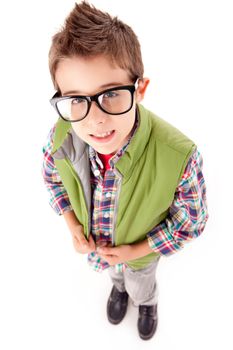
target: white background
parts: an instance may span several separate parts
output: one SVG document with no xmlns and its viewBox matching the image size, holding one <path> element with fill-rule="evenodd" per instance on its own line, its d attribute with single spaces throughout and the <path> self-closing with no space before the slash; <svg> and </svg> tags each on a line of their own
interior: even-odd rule
<svg viewBox="0 0 233 350">
<path fill-rule="evenodd" d="M 159 284 L 159 324 L 156 336 L 148 342 L 140 340 L 137 333 L 137 309 L 130 304 L 126 317 L 119 326 L 110 325 L 106 318 L 106 302 L 111 289 L 111 284 L 107 273 L 97 274 L 88 267 L 85 256 L 81 256 L 74 252 L 70 235 L 62 217 L 57 217 L 48 204 L 48 196 L 41 177 L 42 147 L 50 128 L 57 118 L 48 101 L 54 92 L 47 65 L 47 58 L 51 37 L 61 26 L 74 5 L 74 1 L 21 1 L 1 2 L 0 9 L 1 60 L 0 65 L 1 131 L 0 144 L 1 156 L 0 279 L 0 346 L 1 350 L 16 349 L 64 349 L 73 350 L 81 347 L 113 350 L 126 347 L 165 350 L 171 347 L 175 350 L 213 348 L 232 349 L 232 233 L 232 124 L 233 61 L 232 46 L 233 18 L 232 1 L 184 0 L 103 1 L 93 0 L 92 4 L 118 17 L 133 27 L 141 42 L 146 74 L 152 80 L 144 104 L 158 115 L 173 124 L 196 142 L 203 156 L 210 218 L 203 234 L 194 242 L 187 245 L 182 252 L 161 260 L 157 276 Z"/>
</svg>

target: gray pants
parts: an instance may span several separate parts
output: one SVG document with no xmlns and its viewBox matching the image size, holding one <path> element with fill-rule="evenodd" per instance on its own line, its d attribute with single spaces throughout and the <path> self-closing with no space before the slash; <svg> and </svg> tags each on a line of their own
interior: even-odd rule
<svg viewBox="0 0 233 350">
<path fill-rule="evenodd" d="M 156 284 L 156 279 L 155 274 L 159 259 L 158 258 L 147 266 L 148 267 L 138 270 L 133 270 L 127 266 L 124 272 L 116 272 L 114 266 L 110 266 L 108 270 L 112 281 L 115 286 L 120 292 L 127 291 L 127 292 L 135 306 L 144 305 L 152 305 L 157 304 L 158 292 Z"/>
</svg>

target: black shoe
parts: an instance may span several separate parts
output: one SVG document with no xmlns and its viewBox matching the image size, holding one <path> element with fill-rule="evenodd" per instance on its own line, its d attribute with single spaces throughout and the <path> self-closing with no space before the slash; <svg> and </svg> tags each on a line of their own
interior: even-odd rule
<svg viewBox="0 0 233 350">
<path fill-rule="evenodd" d="M 117 324 L 121 322 L 125 315 L 127 310 L 128 300 L 128 294 L 125 290 L 125 292 L 119 292 L 115 286 L 113 286 L 107 305 L 107 316 L 109 321 L 113 324 Z"/>
<path fill-rule="evenodd" d="M 156 330 L 157 326 L 157 305 L 148 305 L 150 306 L 144 305 L 139 305 L 139 311 L 138 326 L 139 336 L 144 340 L 149 340 L 154 334 Z"/>
</svg>

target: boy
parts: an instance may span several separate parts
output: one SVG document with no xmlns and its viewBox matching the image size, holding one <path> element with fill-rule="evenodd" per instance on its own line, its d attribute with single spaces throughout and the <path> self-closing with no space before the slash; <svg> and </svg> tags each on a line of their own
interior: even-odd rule
<svg viewBox="0 0 233 350">
<path fill-rule="evenodd" d="M 98 10 L 85 2 L 76 5 L 66 20 L 64 28 L 54 36 L 49 54 L 50 73 L 57 92 L 51 100 L 60 118 L 50 132 L 44 151 L 43 176 L 50 195 L 50 203 L 57 213 L 64 216 L 73 239 L 73 243 L 77 252 L 88 255 L 88 262 L 97 271 L 108 269 L 113 285 L 107 304 L 107 318 L 113 324 L 117 324 L 125 317 L 129 297 L 140 310 L 137 324 L 139 335 L 144 340 L 152 338 L 157 328 L 157 299 L 155 273 L 159 258 L 179 251 L 185 243 L 200 235 L 204 228 L 207 220 L 206 189 L 202 171 L 202 158 L 195 144 L 187 137 L 174 127 L 144 108 L 140 103 L 143 99 L 149 82 L 143 75 L 143 66 L 139 42 L 131 28 L 117 19 Z"/>
</svg>

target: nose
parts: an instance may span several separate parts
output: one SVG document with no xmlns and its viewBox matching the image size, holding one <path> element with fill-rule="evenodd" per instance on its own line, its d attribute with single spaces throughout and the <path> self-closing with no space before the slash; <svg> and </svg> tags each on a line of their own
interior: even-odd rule
<svg viewBox="0 0 233 350">
<path fill-rule="evenodd" d="M 95 101 L 93 101 L 92 100 L 91 105 L 89 112 L 87 116 L 88 121 L 91 123 L 98 124 L 105 123 L 107 118 L 108 118 L 108 115 L 100 109 Z"/>
</svg>

